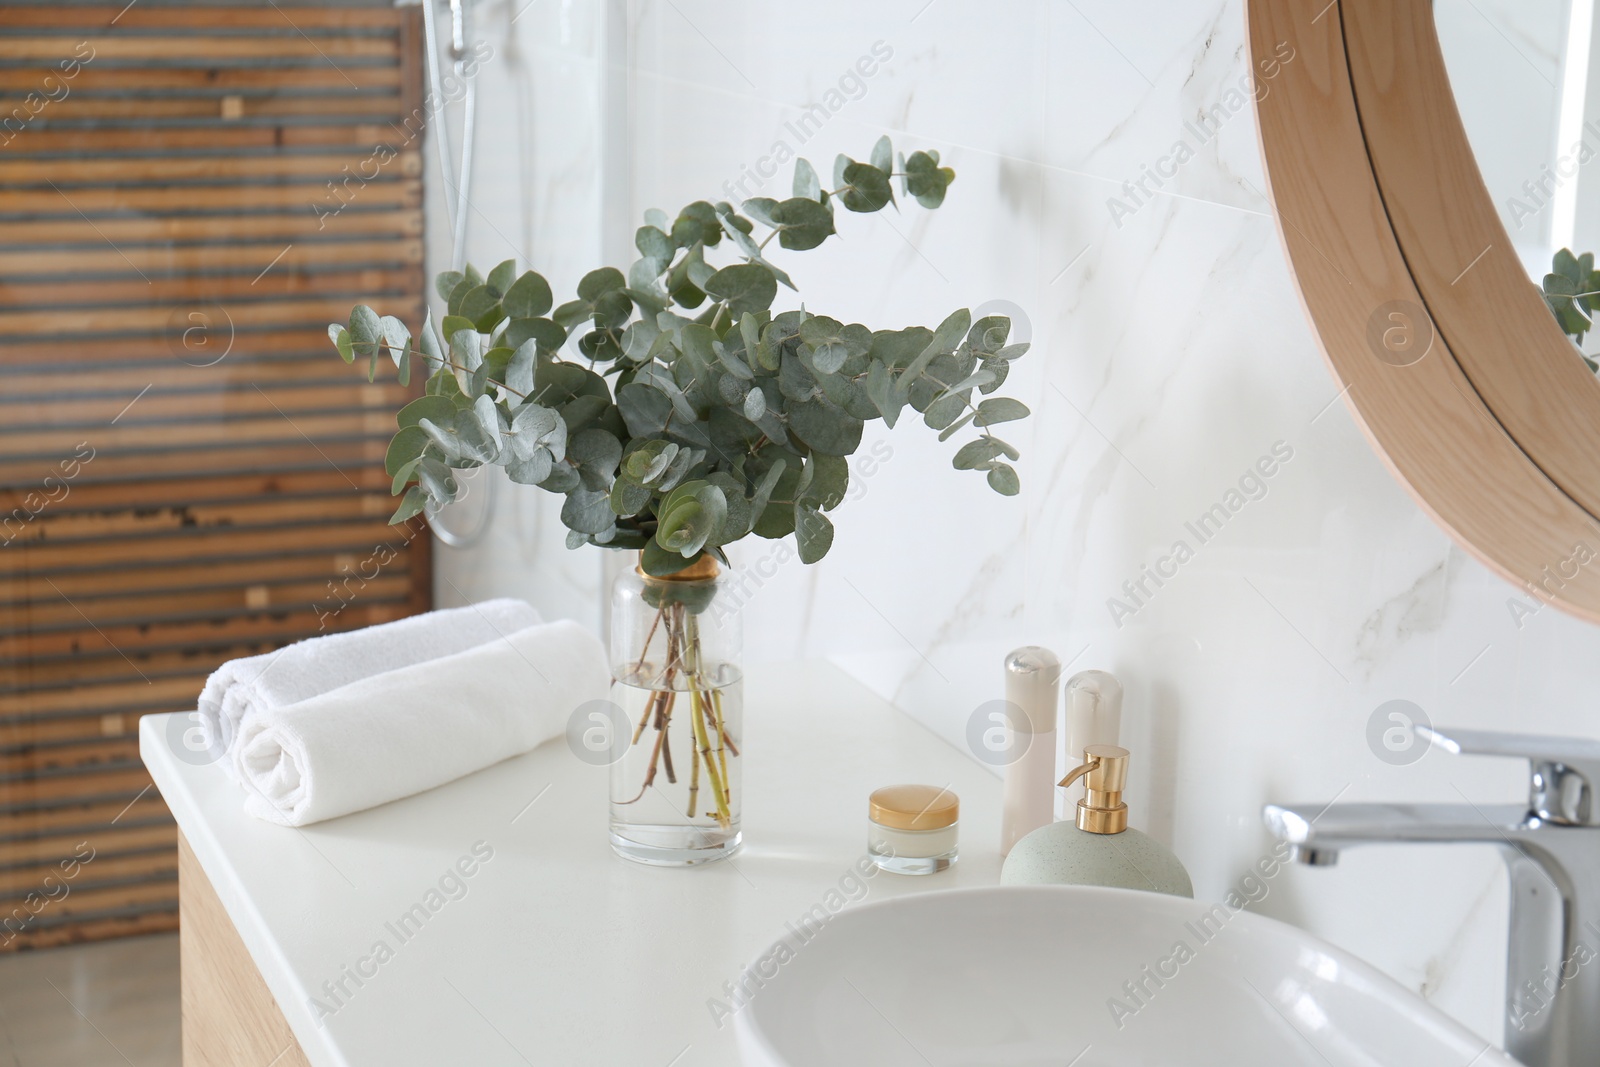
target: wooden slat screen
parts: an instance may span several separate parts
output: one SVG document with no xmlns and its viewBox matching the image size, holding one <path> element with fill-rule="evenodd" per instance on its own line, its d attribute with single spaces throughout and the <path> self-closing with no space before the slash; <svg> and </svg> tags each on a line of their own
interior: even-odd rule
<svg viewBox="0 0 1600 1067">
<path fill-rule="evenodd" d="M 414 323 L 423 315 L 420 10 L 376 2 L 138 2 L 0 4 L 0 951 L 173 927 L 177 923 L 175 825 L 137 756 L 140 715 L 188 708 L 217 663 L 314 635 L 388 620 L 426 608 L 429 599 L 428 538 L 420 526 L 389 528 L 393 502 L 381 460 L 404 388 L 368 385 L 334 355 L 325 330 L 361 301 Z"/>
</svg>

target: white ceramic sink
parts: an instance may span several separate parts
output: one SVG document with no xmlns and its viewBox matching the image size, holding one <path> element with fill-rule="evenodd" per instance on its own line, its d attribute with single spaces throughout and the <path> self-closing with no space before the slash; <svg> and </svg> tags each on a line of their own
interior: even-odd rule
<svg viewBox="0 0 1600 1067">
<path fill-rule="evenodd" d="M 919 894 L 842 911 L 801 946 L 762 954 L 750 973 L 766 978 L 735 1017 L 746 1067 L 1357 1067 L 1517 1067 L 1509 1058 L 1370 966 L 1288 925 L 1247 912 L 1151 893 L 1079 887 L 998 887 Z"/>
</svg>

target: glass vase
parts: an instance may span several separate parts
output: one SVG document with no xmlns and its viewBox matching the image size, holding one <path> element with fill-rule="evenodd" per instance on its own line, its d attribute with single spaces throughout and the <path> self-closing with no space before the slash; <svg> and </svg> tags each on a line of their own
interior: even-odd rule
<svg viewBox="0 0 1600 1067">
<path fill-rule="evenodd" d="M 631 737 L 622 757 L 611 765 L 610 840 L 615 851 L 627 859 L 662 866 L 688 866 L 731 856 L 741 843 L 742 717 L 741 620 L 736 599 L 716 561 L 707 555 L 680 573 L 662 578 L 648 576 L 637 566 L 620 574 L 613 586 L 610 651 L 613 701 L 624 711 Z"/>
</svg>

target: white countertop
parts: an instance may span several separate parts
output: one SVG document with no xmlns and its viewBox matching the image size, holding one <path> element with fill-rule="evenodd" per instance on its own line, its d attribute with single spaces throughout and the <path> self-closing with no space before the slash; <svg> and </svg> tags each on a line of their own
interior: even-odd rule
<svg viewBox="0 0 1600 1067">
<path fill-rule="evenodd" d="M 562 739 L 427 793 L 296 831 L 247 817 L 240 792 L 217 766 L 193 766 L 178 757 L 167 741 L 170 715 L 146 716 L 141 724 L 141 755 L 313 1065 L 317 1067 L 439 1067 L 453 1064 L 674 1067 L 739 1063 L 732 1022 L 718 1026 L 708 1001 L 729 999 L 723 985 L 812 908 L 843 897 L 865 842 L 867 796 L 873 788 L 901 781 L 953 787 L 961 799 L 960 860 L 951 871 L 921 878 L 878 873 L 853 892 L 859 901 L 998 881 L 999 781 L 992 774 L 828 663 L 798 663 L 752 668 L 746 680 L 744 849 L 731 860 L 693 869 L 656 869 L 617 859 L 607 841 L 607 769 L 576 760 Z M 428 898 L 447 871 L 485 845 L 493 851 L 453 893 Z M 418 903 L 438 907 L 404 939 L 396 932 L 399 918 Z M 336 1010 L 319 1026 L 311 996 Z M 345 990 L 336 1001 L 322 987 L 343 978 Z"/>
</svg>

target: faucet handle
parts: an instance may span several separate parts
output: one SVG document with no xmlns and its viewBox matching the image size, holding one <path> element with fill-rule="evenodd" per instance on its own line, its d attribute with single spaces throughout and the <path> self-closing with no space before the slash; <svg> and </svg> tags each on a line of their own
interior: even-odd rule
<svg viewBox="0 0 1600 1067">
<path fill-rule="evenodd" d="M 1545 822 L 1567 825 L 1593 825 L 1600 813 L 1593 801 L 1595 791 L 1600 785 L 1600 740 L 1454 728 L 1443 726 L 1417 726 L 1417 732 L 1432 744 L 1452 754 L 1500 756 L 1527 759 L 1530 764 L 1530 812 Z"/>
</svg>

